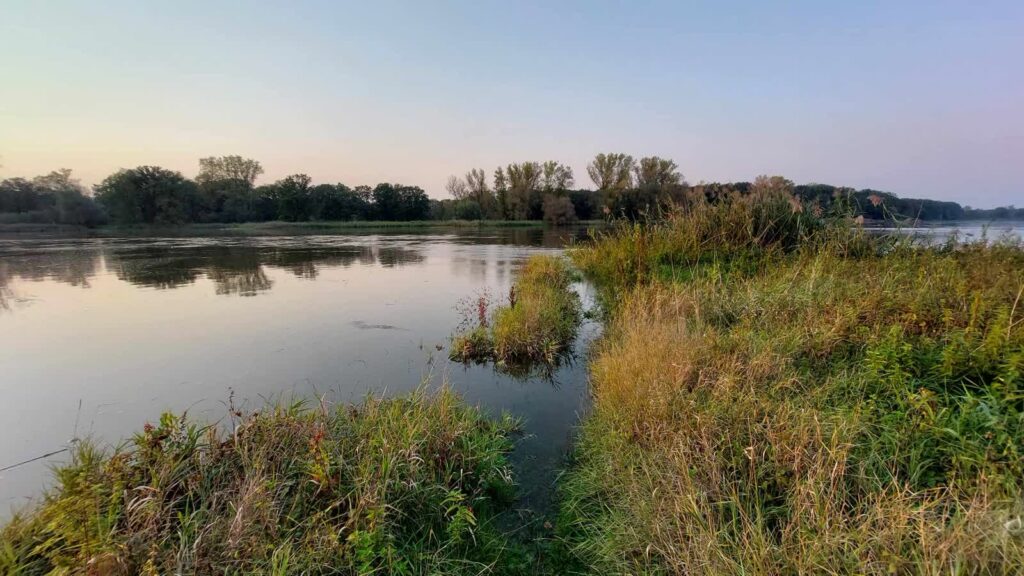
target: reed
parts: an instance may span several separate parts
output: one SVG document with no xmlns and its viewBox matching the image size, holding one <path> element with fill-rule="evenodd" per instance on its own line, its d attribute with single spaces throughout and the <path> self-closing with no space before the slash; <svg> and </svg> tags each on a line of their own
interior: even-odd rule
<svg viewBox="0 0 1024 576">
<path fill-rule="evenodd" d="M 158 425 L 148 425 L 126 446 L 108 451 L 86 442 L 76 448 L 70 462 L 56 469 L 57 483 L 40 504 L 15 517 L 0 533 L 0 574 L 463 574 L 500 573 L 513 567 L 517 548 L 494 525 L 495 515 L 514 491 L 506 455 L 512 446 L 508 436 L 517 424 L 510 418 L 490 421 L 445 389 L 391 399 L 367 398 L 361 405 L 332 408 L 301 403 L 271 405 L 258 412 L 232 414 L 230 426 L 198 425 L 184 416 L 164 415 Z"/>
</svg>

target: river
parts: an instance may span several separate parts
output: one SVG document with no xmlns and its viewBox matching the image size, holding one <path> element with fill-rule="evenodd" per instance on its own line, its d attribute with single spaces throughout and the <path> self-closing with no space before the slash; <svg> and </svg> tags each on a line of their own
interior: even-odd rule
<svg viewBox="0 0 1024 576">
<path fill-rule="evenodd" d="M 546 375 L 509 376 L 488 365 L 464 366 L 446 359 L 449 337 L 463 319 L 459 307 L 485 291 L 498 300 L 507 294 L 517 267 L 533 252 L 560 252 L 586 235 L 584 229 L 470 228 L 438 232 L 241 237 L 44 239 L 0 239 L 0 469 L 61 449 L 75 438 L 92 438 L 105 446 L 121 442 L 165 411 L 186 412 L 199 420 L 216 421 L 225 415 L 228 402 L 254 409 L 276 399 L 300 397 L 337 403 L 357 402 L 367 394 L 395 394 L 447 382 L 469 402 L 495 415 L 506 411 L 524 420 L 523 431 L 512 458 L 521 486 L 523 508 L 543 510 L 588 396 L 584 353 L 600 328 L 594 321 L 585 323 L 574 346 L 575 360 Z M 68 456 L 65 452 L 0 472 L 0 517 L 27 504 L 48 481 L 50 467 Z M 952 226 L 899 229 L 899 233 L 923 235 L 940 242 L 959 229 L 963 239 L 1022 237 L 1022 223 L 962 223 Z M 589 286 L 577 286 L 586 304 L 593 298 Z"/>
<path fill-rule="evenodd" d="M 516 269 L 530 253 L 559 251 L 585 235 L 584 229 L 471 229 L 446 232 L 272 237 L 140 238 L 0 240 L 0 384 L 5 398 L 0 405 L 0 468 L 64 448 L 75 438 L 92 438 L 107 446 L 124 440 L 166 411 L 187 412 L 196 419 L 215 422 L 225 415 L 228 402 L 255 409 L 274 399 L 299 397 L 336 403 L 358 402 L 367 394 L 395 394 L 447 382 L 469 402 L 493 414 L 510 413 L 523 419 L 523 431 L 512 457 L 521 486 L 522 508 L 546 508 L 553 482 L 587 398 L 584 351 L 600 327 L 587 321 L 574 348 L 577 359 L 546 375 L 512 376 L 487 365 L 466 366 L 447 360 L 448 337 L 461 321 L 460 305 L 484 291 L 499 300 L 507 294 Z M 0 472 L 0 517 L 26 505 L 49 480 L 51 466 L 67 456 L 66 452 Z M 592 298 L 588 285 L 577 286 L 586 303 Z"/>
</svg>

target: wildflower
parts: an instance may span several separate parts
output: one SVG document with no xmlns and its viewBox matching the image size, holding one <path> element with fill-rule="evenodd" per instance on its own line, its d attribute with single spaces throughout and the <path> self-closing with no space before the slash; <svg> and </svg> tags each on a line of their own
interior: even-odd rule
<svg viewBox="0 0 1024 576">
<path fill-rule="evenodd" d="M 481 295 L 478 300 L 477 310 L 478 314 L 478 318 L 479 326 L 483 327 L 487 327 L 488 324 L 487 319 L 487 301 L 485 296 Z"/>
</svg>

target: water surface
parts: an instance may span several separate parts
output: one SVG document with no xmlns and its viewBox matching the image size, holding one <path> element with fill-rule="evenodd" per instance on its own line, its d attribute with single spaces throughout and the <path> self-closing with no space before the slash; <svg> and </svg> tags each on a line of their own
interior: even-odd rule
<svg viewBox="0 0 1024 576">
<path fill-rule="evenodd" d="M 584 232 L 580 230 L 499 229 L 458 231 L 453 233 L 235 238 L 144 238 L 57 240 L 0 240 L 0 427 L 0 468 L 66 446 L 72 438 L 90 436 L 108 444 L 123 440 L 165 411 L 186 411 L 203 421 L 222 418 L 227 400 L 257 408 L 268 399 L 294 395 L 343 402 L 358 401 L 368 393 L 394 394 L 446 380 L 469 401 L 496 415 L 504 410 L 524 419 L 524 432 L 513 458 L 524 490 L 523 506 L 543 508 L 587 394 L 584 362 L 569 363 L 548 376 L 515 377 L 495 371 L 492 366 L 464 366 L 447 360 L 448 337 L 460 321 L 459 303 L 485 289 L 498 299 L 507 292 L 517 268 L 530 253 L 560 250 Z M 57 455 L 0 474 L 0 515 L 38 494 Z M 598 328 L 590 323 L 583 328 L 575 350 L 581 354 Z"/>
</svg>

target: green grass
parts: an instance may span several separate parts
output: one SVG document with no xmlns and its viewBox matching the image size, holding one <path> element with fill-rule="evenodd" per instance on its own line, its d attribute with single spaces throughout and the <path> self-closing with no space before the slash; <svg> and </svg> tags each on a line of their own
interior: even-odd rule
<svg viewBox="0 0 1024 576">
<path fill-rule="evenodd" d="M 229 426 L 201 426 L 181 416 L 165 415 L 157 426 L 148 425 L 128 446 L 107 452 L 85 442 L 76 448 L 70 462 L 56 469 L 57 484 L 39 505 L 15 517 L 0 533 L 0 574 L 468 574 L 517 572 L 522 552 L 494 526 L 495 514 L 515 491 L 506 457 L 515 422 L 507 418 L 492 422 L 444 389 L 433 394 L 420 391 L 404 398 L 368 399 L 360 406 L 329 408 L 297 404 L 271 406 L 253 414 L 234 413 Z"/>
<path fill-rule="evenodd" d="M 696 201 L 661 223 L 623 228 L 572 254 L 580 267 L 602 282 L 611 309 L 606 334 L 591 360 L 592 410 L 582 427 L 573 463 L 562 482 L 560 533 L 583 569 L 595 573 L 696 574 L 1016 574 L 1024 564 L 1024 379 L 1024 249 L 1018 244 L 954 244 L 926 249 L 906 240 L 872 239 L 845 221 L 824 221 L 782 198 L 769 198 L 763 207 L 738 198 L 714 205 Z"/>
<path fill-rule="evenodd" d="M 580 298 L 572 288 L 575 276 L 565 258 L 548 255 L 532 255 L 519 272 L 509 297 L 509 304 L 488 311 L 489 303 L 482 297 L 478 303 L 475 324 L 470 320 L 468 329 L 453 336 L 450 351 L 451 358 L 461 361 L 477 361 L 494 360 L 501 364 L 512 365 L 535 362 L 553 364 L 569 350 L 581 320 Z"/>
</svg>

